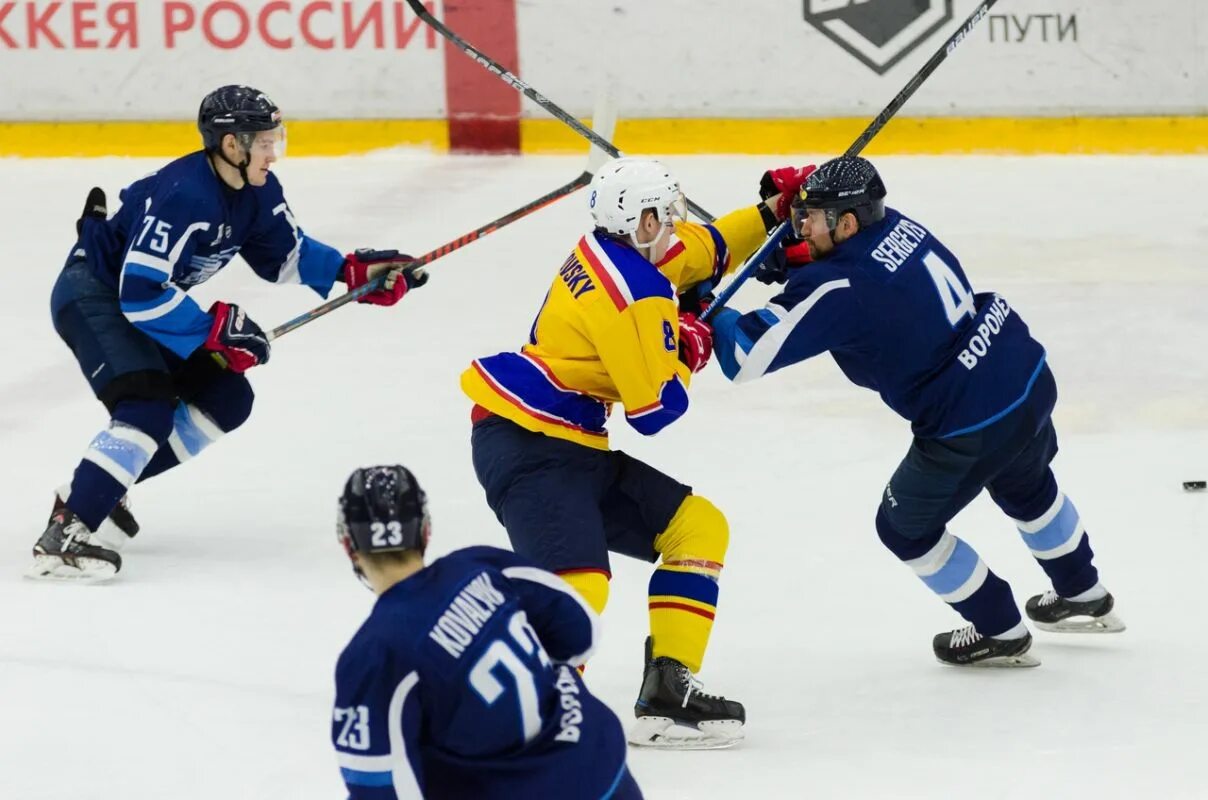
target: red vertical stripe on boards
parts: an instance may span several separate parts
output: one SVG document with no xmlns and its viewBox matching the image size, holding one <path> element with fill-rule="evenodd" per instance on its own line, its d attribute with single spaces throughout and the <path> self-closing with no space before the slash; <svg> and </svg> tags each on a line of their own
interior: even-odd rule
<svg viewBox="0 0 1208 800">
<path fill-rule="evenodd" d="M 446 81 L 446 101 L 449 129 L 449 145 L 452 152 L 518 153 L 520 148 L 519 126 L 521 95 L 446 39 L 444 46 Z M 444 0 L 442 21 L 468 43 L 499 63 L 509 72 L 519 75 L 515 0 Z"/>
</svg>

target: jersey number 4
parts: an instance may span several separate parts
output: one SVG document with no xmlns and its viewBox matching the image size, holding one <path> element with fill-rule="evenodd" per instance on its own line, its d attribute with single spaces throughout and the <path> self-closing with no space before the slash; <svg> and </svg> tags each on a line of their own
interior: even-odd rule
<svg viewBox="0 0 1208 800">
<path fill-rule="evenodd" d="M 517 652 L 517 647 L 523 656 L 536 657 L 543 667 L 549 667 L 551 663 L 524 611 L 516 611 L 509 620 L 508 626 L 511 642 L 502 638 L 494 640 L 486 649 L 471 669 L 469 675 L 469 684 L 488 706 L 493 706 L 507 690 L 500 677 L 507 677 L 515 690 L 524 741 L 529 742 L 538 735 L 541 729 L 541 719 L 537 688 L 533 672 Z"/>
<path fill-rule="evenodd" d="M 955 328 L 966 314 L 972 319 L 976 317 L 976 311 L 973 294 L 956 273 L 935 251 L 928 251 L 923 258 L 923 262 L 934 282 L 950 325 Z"/>
</svg>

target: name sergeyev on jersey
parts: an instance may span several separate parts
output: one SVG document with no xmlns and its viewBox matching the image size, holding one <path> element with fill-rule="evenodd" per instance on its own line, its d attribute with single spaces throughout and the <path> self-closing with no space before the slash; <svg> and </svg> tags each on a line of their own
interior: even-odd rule
<svg viewBox="0 0 1208 800">
<path fill-rule="evenodd" d="M 902 218 L 871 253 L 872 257 L 884 265 L 888 271 L 894 272 L 908 259 L 927 236 L 928 232 L 922 227 L 908 219 Z"/>
</svg>

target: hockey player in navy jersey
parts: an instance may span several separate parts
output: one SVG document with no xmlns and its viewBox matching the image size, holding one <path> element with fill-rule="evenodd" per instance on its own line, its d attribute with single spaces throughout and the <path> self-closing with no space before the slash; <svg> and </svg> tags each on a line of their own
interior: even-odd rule
<svg viewBox="0 0 1208 800">
<path fill-rule="evenodd" d="M 243 423 L 250 414 L 254 394 L 243 372 L 270 359 L 270 342 L 261 327 L 239 306 L 221 301 L 203 311 L 186 292 L 211 277 L 239 254 L 260 277 L 270 282 L 306 284 L 325 297 L 337 280 L 354 289 L 385 273 L 385 286 L 360 300 L 388 306 L 428 279 L 422 269 L 403 270 L 410 261 L 396 251 L 358 251 L 348 256 L 304 234 L 294 218 L 271 167 L 284 152 L 284 131 L 279 110 L 264 93 L 245 86 L 225 86 L 203 98 L 197 120 L 204 148 L 174 161 L 123 189 L 120 210 L 108 218 L 104 192 L 94 188 L 77 227 L 78 238 L 52 291 L 51 308 L 55 329 L 73 353 L 94 394 L 108 409 L 111 422 L 90 442 L 69 483 L 58 490 L 48 526 L 35 545 L 31 578 L 102 580 L 116 574 L 122 563 L 117 551 L 138 529 L 124 501 L 129 486 L 177 466 Z"/>
<path fill-rule="evenodd" d="M 487 546 L 462 549 L 423 565 L 431 528 L 426 499 L 412 472 L 399 465 L 354 470 L 340 496 L 337 532 L 357 574 L 378 596 L 372 612 L 342 653 L 337 666 L 332 738 L 351 800 L 390 800 L 394 798 L 613 800 L 637 800 L 642 796 L 626 765 L 626 743 L 619 719 L 586 689 L 575 666 L 583 664 L 598 640 L 598 616 L 567 582 L 512 553 Z"/>
<path fill-rule="evenodd" d="M 875 525 L 883 544 L 971 624 L 934 637 L 933 650 L 940 662 L 959 665 L 1028 666 L 1040 663 L 1027 653 L 1033 640 L 1006 582 L 990 570 L 970 546 L 947 530 L 947 523 L 984 489 L 1015 524 L 1054 588 L 1027 601 L 1026 614 L 1041 630 L 1111 632 L 1124 629 L 1112 612 L 1113 600 L 1098 578 L 1088 537 L 1076 509 L 1060 490 L 1049 466 L 1058 449 L 1051 415 L 1058 394 L 1043 348 L 1007 300 L 996 293 L 974 293 L 959 261 L 930 230 L 884 204 L 885 186 L 872 164 L 862 158 L 846 157 L 827 162 L 809 177 L 792 209 L 794 232 L 807 243 L 814 263 L 790 270 L 784 290 L 763 308 L 743 315 L 727 308 L 713 318 L 716 353 L 723 371 L 734 382 L 744 382 L 828 351 L 851 382 L 878 392 L 887 405 L 911 422 L 915 440 L 884 490 Z"/>
</svg>

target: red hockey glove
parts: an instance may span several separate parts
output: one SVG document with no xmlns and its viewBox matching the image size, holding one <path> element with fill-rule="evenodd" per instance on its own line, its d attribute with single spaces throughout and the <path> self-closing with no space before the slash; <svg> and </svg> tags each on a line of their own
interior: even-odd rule
<svg viewBox="0 0 1208 800">
<path fill-rule="evenodd" d="M 216 302 L 208 310 L 214 317 L 214 323 L 203 347 L 218 354 L 225 363 L 226 368 L 237 373 L 242 373 L 256 365 L 266 363 L 270 356 L 270 343 L 264 331 L 235 304 Z"/>
<path fill-rule="evenodd" d="M 711 356 L 713 347 L 713 336 L 711 326 L 692 312 L 680 312 L 679 317 L 680 328 L 679 335 L 679 359 L 694 373 L 701 371 L 707 364 Z"/>
<path fill-rule="evenodd" d="M 415 259 L 396 250 L 360 249 L 345 256 L 344 269 L 344 278 L 349 291 L 356 290 L 385 272 L 386 278 L 383 287 L 358 298 L 358 302 L 387 306 L 397 303 L 409 290 L 424 285 L 430 277 L 423 268 L 411 266 Z"/>
<path fill-rule="evenodd" d="M 816 165 L 807 165 L 803 167 L 784 167 L 766 171 L 761 178 L 760 187 L 760 196 L 765 200 L 779 194 L 779 199 L 774 210 L 778 219 L 782 221 L 788 218 L 790 205 L 799 192 L 804 182 L 815 169 Z"/>
</svg>

